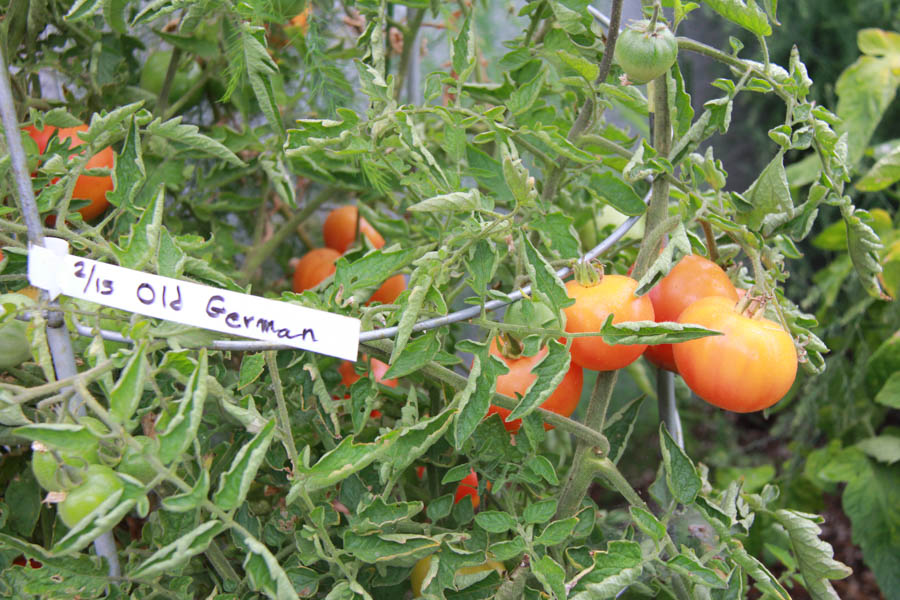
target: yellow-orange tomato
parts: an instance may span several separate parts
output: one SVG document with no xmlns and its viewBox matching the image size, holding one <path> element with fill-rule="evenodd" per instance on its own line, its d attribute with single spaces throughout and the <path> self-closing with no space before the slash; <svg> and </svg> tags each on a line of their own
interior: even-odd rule
<svg viewBox="0 0 900 600">
<path fill-rule="evenodd" d="M 308 4 L 306 8 L 300 13 L 291 18 L 289 23 L 291 27 L 299 27 L 304 35 L 307 33 L 309 26 L 308 22 L 311 11 L 312 5 Z"/>
<path fill-rule="evenodd" d="M 514 359 L 505 357 L 499 352 L 495 339 L 490 348 L 490 353 L 502 359 L 509 368 L 509 372 L 497 378 L 496 391 L 515 398 L 517 393 L 524 395 L 528 388 L 537 377 L 531 370 L 548 353 L 546 345 L 534 356 Z M 552 394 L 541 404 L 541 408 L 568 417 L 572 415 L 577 407 L 581 396 L 583 384 L 583 369 L 573 361 L 564 377 Z M 502 407 L 491 405 L 487 415 L 498 414 L 501 418 L 507 431 L 514 433 L 518 432 L 521 426 L 521 418 L 508 423 L 505 418 L 512 412 Z M 549 431 L 554 426 L 544 423 L 544 428 Z"/>
<path fill-rule="evenodd" d="M 313 288 L 336 271 L 335 261 L 342 256 L 336 250 L 329 248 L 316 248 L 306 253 L 296 264 L 293 276 L 293 291 L 298 293 Z"/>
<path fill-rule="evenodd" d="M 418 561 L 411 572 L 410 579 L 413 597 L 417 597 L 421 595 L 422 589 L 422 585 L 429 570 L 432 557 L 428 556 Z M 505 566 L 501 563 L 495 560 L 489 560 L 482 564 L 458 568 L 456 574 L 460 575 L 468 575 L 486 571 L 495 570 L 502 576 L 506 570 Z"/>
<path fill-rule="evenodd" d="M 712 261 L 697 255 L 690 255 L 682 258 L 670 271 L 648 294 L 653 305 L 656 322 L 676 321 L 683 310 L 698 299 L 709 296 L 721 296 L 737 301 L 738 294 L 734 286 L 722 268 Z M 652 363 L 661 368 L 674 372 L 676 368 L 671 344 L 649 345 L 644 356 Z"/>
<path fill-rule="evenodd" d="M 326 246 L 343 254 L 355 241 L 357 234 L 357 220 L 361 231 L 375 248 L 382 248 L 385 244 L 385 240 L 365 219 L 359 217 L 357 207 L 349 205 L 336 208 L 327 216 L 323 226 L 323 237 Z"/>
<path fill-rule="evenodd" d="M 405 277 L 401 274 L 397 274 L 387 279 L 373 294 L 370 298 L 367 304 L 377 302 L 384 304 L 392 304 L 401 293 L 406 290 L 406 282 Z"/>
<path fill-rule="evenodd" d="M 643 320 L 654 320 L 654 313 L 651 301 L 647 296 L 637 297 L 634 293 L 637 288 L 637 281 L 629 277 L 620 275 L 604 275 L 596 285 L 585 286 L 573 280 L 566 283 L 568 296 L 574 299 L 575 303 L 564 309 L 566 317 L 566 331 L 571 333 L 598 332 L 610 314 L 614 315 L 613 323 Z M 574 338 L 570 349 L 573 361 L 585 368 L 600 371 L 616 370 L 633 362 L 643 353 L 647 346 L 642 344 L 626 345 L 608 345 L 598 336 Z"/>
<path fill-rule="evenodd" d="M 736 304 L 732 299 L 712 296 L 698 300 L 681 312 L 678 322 L 700 325 L 725 334 L 678 343 L 673 348 L 675 361 L 679 372 L 690 389 L 701 398 L 717 407 L 736 412 L 753 412 L 772 406 L 786 395 L 795 380 L 798 363 L 797 353 L 791 336 L 779 325 L 767 319 L 746 316 L 736 311 Z"/>
<path fill-rule="evenodd" d="M 108 208 L 109 204 L 106 198 L 106 194 L 113 189 L 112 176 L 97 176 L 79 175 L 73 190 L 72 198 L 91 201 L 88 205 L 77 210 L 87 222 L 99 216 Z M 90 157 L 84 169 L 105 168 L 114 168 L 114 152 L 109 146 Z M 85 144 L 77 134 L 89 128 L 85 125 L 75 127 L 58 129 L 57 136 L 60 140 L 70 140 L 69 148 L 74 148 Z"/>
<path fill-rule="evenodd" d="M 392 388 L 396 388 L 398 384 L 397 379 L 385 379 L 384 376 L 390 366 L 377 359 L 372 358 L 370 362 L 371 366 L 371 371 L 377 382 Z M 360 379 L 360 375 L 357 374 L 354 368 L 354 363 L 349 361 L 343 361 L 339 367 L 338 370 L 342 377 L 342 383 L 348 387 Z M 365 363 L 365 356 L 363 360 Z"/>
</svg>

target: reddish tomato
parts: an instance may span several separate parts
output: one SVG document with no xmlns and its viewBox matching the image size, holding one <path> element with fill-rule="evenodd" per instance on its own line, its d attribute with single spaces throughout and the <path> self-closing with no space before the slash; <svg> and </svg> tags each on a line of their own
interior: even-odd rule
<svg viewBox="0 0 900 600">
<path fill-rule="evenodd" d="M 604 275 L 596 285 L 585 286 L 573 280 L 566 283 L 568 295 L 576 302 L 563 310 L 566 316 L 566 331 L 573 333 L 598 332 L 609 315 L 614 315 L 613 323 L 641 320 L 654 320 L 654 313 L 651 301 L 647 296 L 638 297 L 633 294 L 637 287 L 637 281 L 629 277 L 620 275 Z M 643 353 L 647 346 L 642 344 L 628 345 L 607 345 L 600 336 L 574 338 L 571 347 L 572 361 L 586 368 L 599 371 L 615 370 L 626 366 L 634 361 Z"/>
<path fill-rule="evenodd" d="M 34 125 L 30 125 L 23 128 L 23 129 L 36 143 L 40 154 L 44 154 L 50 138 L 57 128 L 52 126 L 46 125 L 43 130 L 38 130 Z"/>
<path fill-rule="evenodd" d="M 480 500 L 477 492 L 478 488 L 478 478 L 473 468 L 469 474 L 460 481 L 455 493 L 454 500 L 454 504 L 456 504 L 463 500 L 466 496 L 470 496 L 473 508 L 474 510 L 480 505 Z"/>
<path fill-rule="evenodd" d="M 709 296 L 720 296 L 728 298 L 735 302 L 739 299 L 736 289 L 722 268 L 715 263 L 701 256 L 690 255 L 682 258 L 670 271 L 648 294 L 653 305 L 656 322 L 676 321 L 683 310 L 698 299 Z M 649 345 L 644 355 L 650 362 L 659 367 L 671 371 L 676 371 L 676 367 L 671 344 Z"/>
<path fill-rule="evenodd" d="M 399 382 L 395 379 L 384 379 L 385 374 L 390 366 L 376 359 L 371 359 L 371 370 L 375 377 L 376 381 L 389 387 L 396 388 Z M 347 388 L 361 378 L 355 371 L 353 362 L 347 361 L 343 361 L 338 370 L 342 377 L 342 382 Z M 363 357 L 364 362 L 366 357 Z"/>
<path fill-rule="evenodd" d="M 323 238 L 326 246 L 343 253 L 355 242 L 357 234 L 357 220 L 362 232 L 375 248 L 382 248 L 385 244 L 385 239 L 363 218 L 358 217 L 358 207 L 347 205 L 333 210 L 327 217 L 323 225 Z"/>
<path fill-rule="evenodd" d="M 689 306 L 680 314 L 679 322 L 697 324 L 725 334 L 674 344 L 674 357 L 678 370 L 691 390 L 704 400 L 720 408 L 737 412 L 753 412 L 772 406 L 786 395 L 795 380 L 798 363 L 797 353 L 791 336 L 777 324 L 767 319 L 750 317 L 736 312 L 736 303 L 732 299 L 712 296 L 700 299 Z"/>
<path fill-rule="evenodd" d="M 416 473 L 417 477 L 419 480 L 423 480 L 425 476 L 426 472 L 426 467 L 422 465 L 416 467 Z"/>
<path fill-rule="evenodd" d="M 78 211 L 86 221 L 91 220 L 99 216 L 108 208 L 109 204 L 106 198 L 106 194 L 113 189 L 112 176 L 94 176 L 80 175 L 77 180 L 72 195 L 73 199 L 87 200 L 91 203 Z M 114 168 L 114 154 L 112 148 L 108 147 L 91 156 L 84 169 L 105 168 Z M 57 129 L 57 137 L 61 140 L 69 140 L 69 148 L 74 148 L 85 144 L 77 134 L 88 129 L 85 124 L 77 127 Z M 42 132 L 32 127 L 25 127 L 36 142 L 42 154 L 46 148 L 52 128 L 47 126 Z M 51 225 L 56 222 L 54 217 L 47 220 Z"/>
<path fill-rule="evenodd" d="M 307 33 L 309 26 L 308 22 L 311 12 L 312 5 L 310 3 L 302 12 L 290 19 L 289 24 L 292 27 L 300 28 L 304 35 Z"/>
<path fill-rule="evenodd" d="M 378 302 L 384 304 L 392 304 L 401 293 L 406 290 L 406 282 L 405 277 L 401 274 L 397 274 L 387 279 L 373 294 L 370 298 L 367 304 Z"/>
<path fill-rule="evenodd" d="M 509 368 L 509 372 L 498 377 L 496 391 L 515 398 L 516 393 L 524 395 L 528 388 L 537 377 L 531 370 L 549 351 L 545 346 L 534 356 L 515 359 L 502 356 L 496 344 L 496 339 L 492 342 L 490 353 L 501 358 Z M 573 361 L 567 373 L 554 391 L 540 406 L 545 409 L 566 417 L 571 416 L 577 407 L 581 396 L 583 384 L 583 369 Z M 508 423 L 505 419 L 512 411 L 493 405 L 489 408 L 488 415 L 497 413 L 503 420 L 505 429 L 512 433 L 518 432 L 521 426 L 521 418 Z M 554 426 L 544 423 L 545 430 L 550 430 Z"/>
<path fill-rule="evenodd" d="M 336 271 L 335 261 L 340 257 L 340 253 L 330 248 L 317 248 L 308 252 L 297 262 L 293 276 L 293 291 L 298 293 L 316 286 Z"/>
</svg>

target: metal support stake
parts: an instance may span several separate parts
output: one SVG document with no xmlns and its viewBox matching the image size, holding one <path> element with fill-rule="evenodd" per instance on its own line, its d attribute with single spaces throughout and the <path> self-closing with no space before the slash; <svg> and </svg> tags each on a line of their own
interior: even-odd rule
<svg viewBox="0 0 900 600">
<path fill-rule="evenodd" d="M 43 230 L 33 191 L 11 91 L 10 76 L 4 55 L 0 50 L 0 116 L 5 134 L 15 180 L 20 211 L 25 221 L 29 242 L 35 245 L 44 246 Z M 74 376 L 77 372 L 70 336 L 60 312 L 54 311 L 49 314 L 47 335 L 57 379 L 64 379 Z M 112 532 L 106 532 L 93 542 L 97 554 L 107 559 L 110 577 L 118 577 L 121 572 Z M 69 401 L 69 408 L 79 415 L 85 415 L 84 403 L 76 391 Z M 54 301 L 51 305 L 51 309 L 59 304 Z"/>
</svg>

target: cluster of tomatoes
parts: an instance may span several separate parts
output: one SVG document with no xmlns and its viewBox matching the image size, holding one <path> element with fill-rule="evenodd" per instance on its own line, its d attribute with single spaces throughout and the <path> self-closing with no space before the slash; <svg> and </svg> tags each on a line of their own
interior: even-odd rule
<svg viewBox="0 0 900 600">
<path fill-rule="evenodd" d="M 129 476 L 146 485 L 157 474 L 144 455 L 154 453 L 157 442 L 146 436 L 135 436 L 141 447 L 141 451 L 129 446 L 112 451 L 116 444 L 109 445 L 104 442 L 103 449 L 99 440 L 77 451 L 68 451 L 62 448 L 52 449 L 36 442 L 32 446 L 32 470 L 39 485 L 47 491 L 53 493 L 58 501 L 57 508 L 58 515 L 66 526 L 73 527 L 95 510 L 107 499 L 126 487 L 121 475 Z M 80 422 L 99 436 L 108 436 L 109 432 L 103 423 L 91 417 L 81 417 Z"/>
<path fill-rule="evenodd" d="M 84 200 L 90 203 L 78 209 L 84 220 L 89 221 L 98 217 L 108 208 L 109 203 L 106 197 L 107 193 L 113 189 L 113 181 L 110 175 L 98 176 L 80 175 L 77 180 L 72 193 L 72 200 Z M 59 141 L 64 141 L 69 149 L 77 148 L 85 143 L 78 134 L 89 129 L 86 125 L 67 128 L 58 128 L 48 125 L 41 129 L 37 129 L 34 125 L 25 126 L 24 130 L 35 143 L 39 154 L 44 154 L 54 134 Z M 114 164 L 114 153 L 111 147 L 106 147 L 92 156 L 85 166 L 85 170 L 104 168 L 112 169 Z M 48 224 L 52 225 L 55 221 L 52 215 L 48 219 Z"/>
<path fill-rule="evenodd" d="M 609 345 L 599 336 L 574 337 L 570 347 L 572 367 L 542 407 L 565 416 L 574 412 L 581 394 L 581 368 L 610 372 L 629 365 L 642 355 L 658 367 L 680 374 L 690 389 L 701 398 L 718 407 L 737 412 L 751 412 L 768 408 L 783 398 L 791 388 L 796 375 L 798 356 L 791 336 L 780 325 L 763 317 L 763 304 L 756 302 L 740 302 L 739 293 L 721 267 L 700 255 L 685 256 L 646 296 L 636 297 L 637 281 L 624 275 L 601 275 L 598 280 L 585 282 L 575 279 L 566 283 L 567 293 L 575 302 L 564 310 L 566 319 L 565 330 L 570 333 L 594 333 L 600 331 L 609 316 L 613 314 L 613 324 L 634 321 L 674 322 L 704 326 L 721 334 L 675 344 L 646 345 L 642 344 Z M 537 356 L 517 359 L 503 358 L 511 371 L 498 379 L 497 391 L 509 395 L 524 394 L 536 376 L 529 371 L 546 350 L 542 350 Z M 505 424 L 512 432 L 518 429 L 518 422 Z M 492 408 L 502 416 L 509 413 L 502 408 Z"/>
</svg>

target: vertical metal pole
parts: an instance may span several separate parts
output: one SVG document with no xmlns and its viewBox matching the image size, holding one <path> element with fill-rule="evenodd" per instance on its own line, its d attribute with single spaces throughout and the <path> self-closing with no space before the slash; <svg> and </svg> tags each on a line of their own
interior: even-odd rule
<svg viewBox="0 0 900 600">
<path fill-rule="evenodd" d="M 16 186 L 19 208 L 26 225 L 29 242 L 35 245 L 44 246 L 44 236 L 39 214 L 34 196 L 11 91 L 10 76 L 4 55 L 0 50 L 0 116 L 5 134 Z M 49 314 L 47 335 L 56 374 L 59 380 L 75 376 L 77 372 L 70 336 L 62 316 L 57 310 Z M 98 555 L 107 558 L 110 576 L 118 577 L 121 572 L 112 532 L 107 532 L 94 541 L 95 550 Z M 84 403 L 76 392 L 69 404 L 79 416 L 85 414 Z M 58 303 L 52 302 L 51 308 Z"/>
<path fill-rule="evenodd" d="M 669 432 L 678 446 L 683 449 L 684 445 L 682 425 L 676 404 L 674 381 L 674 373 L 663 369 L 657 369 L 657 390 L 659 417 L 665 424 Z"/>
</svg>

